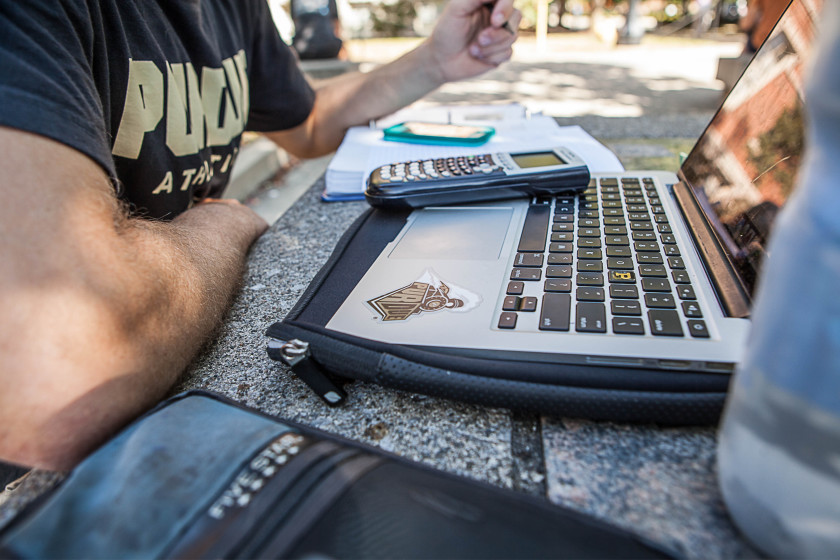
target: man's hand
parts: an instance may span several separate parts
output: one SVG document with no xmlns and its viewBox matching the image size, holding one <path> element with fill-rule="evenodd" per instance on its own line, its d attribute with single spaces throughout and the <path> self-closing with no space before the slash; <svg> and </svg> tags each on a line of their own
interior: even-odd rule
<svg viewBox="0 0 840 560">
<path fill-rule="evenodd" d="M 367 124 L 370 120 L 382 117 L 410 104 L 448 81 L 470 78 L 496 67 L 510 58 L 522 14 L 513 7 L 513 0 L 499 0 L 494 4 L 478 0 L 450 0 L 430 38 L 416 48 L 395 61 L 364 74 L 356 73 L 347 74 L 325 81 L 319 86 L 314 107 L 308 118 L 301 125 L 289 130 L 271 133 L 269 137 L 289 152 L 300 157 L 314 157 L 331 152 L 339 146 L 348 128 L 355 125 Z"/>
<path fill-rule="evenodd" d="M 521 20 L 521 13 L 513 7 L 513 0 L 498 0 L 495 4 L 480 0 L 451 0 L 447 5 L 430 38 L 430 44 L 435 59 L 438 63 L 445 81 L 459 80 L 476 76 L 508 60 L 512 54 L 512 46 L 517 37 L 516 31 Z"/>
</svg>

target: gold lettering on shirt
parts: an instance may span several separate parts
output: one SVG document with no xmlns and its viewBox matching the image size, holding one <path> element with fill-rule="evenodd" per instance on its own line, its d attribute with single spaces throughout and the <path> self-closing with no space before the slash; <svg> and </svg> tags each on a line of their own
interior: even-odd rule
<svg viewBox="0 0 840 560">
<path fill-rule="evenodd" d="M 120 125 L 112 151 L 114 155 L 132 159 L 138 159 L 145 133 L 153 131 L 163 116 L 164 108 L 164 84 L 163 75 L 154 63 L 150 61 L 140 61 L 130 60 L 128 82 L 125 104 Z"/>
<path fill-rule="evenodd" d="M 227 146 L 244 130 L 249 108 L 249 85 L 246 72 L 247 64 L 245 52 L 241 50 L 237 54 L 224 60 L 220 68 L 204 67 L 198 71 L 189 63 L 165 63 L 165 73 L 152 61 L 129 60 L 129 75 L 123 112 L 112 150 L 112 155 L 132 159 L 138 159 L 147 133 L 155 131 L 162 121 L 165 127 L 166 145 L 176 157 L 195 154 L 207 146 Z"/>
<path fill-rule="evenodd" d="M 198 82 L 198 77 L 191 63 L 183 64 L 167 64 L 167 79 L 168 83 L 166 133 L 166 144 L 175 156 L 182 156 L 196 153 L 204 147 L 204 123 L 205 117 Z"/>
</svg>

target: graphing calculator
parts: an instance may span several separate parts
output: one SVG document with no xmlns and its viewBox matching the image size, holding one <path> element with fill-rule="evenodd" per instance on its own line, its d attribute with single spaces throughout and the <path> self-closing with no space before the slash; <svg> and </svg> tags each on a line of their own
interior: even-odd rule
<svg viewBox="0 0 840 560">
<path fill-rule="evenodd" d="M 404 162 L 385 165 L 373 171 L 368 180 L 365 197 L 372 206 L 395 208 L 416 208 L 434 205 L 448 205 L 522 197 L 547 195 L 584 190 L 590 181 L 590 173 L 586 163 L 576 154 L 564 146 L 546 150 L 511 153 L 505 152 Z"/>
</svg>

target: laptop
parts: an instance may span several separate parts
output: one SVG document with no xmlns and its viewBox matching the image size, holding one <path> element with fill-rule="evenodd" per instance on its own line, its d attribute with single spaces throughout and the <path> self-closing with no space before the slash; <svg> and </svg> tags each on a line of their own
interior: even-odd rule
<svg viewBox="0 0 840 560">
<path fill-rule="evenodd" d="M 484 357 L 517 355 L 538 362 L 719 373 L 731 372 L 741 358 L 750 329 L 750 309 L 776 216 L 795 186 L 803 136 L 803 84 L 821 4 L 820 0 L 794 0 L 721 106 L 677 173 L 658 171 L 594 175 L 583 194 L 415 210 L 328 322 L 328 329 L 379 341 Z"/>
</svg>

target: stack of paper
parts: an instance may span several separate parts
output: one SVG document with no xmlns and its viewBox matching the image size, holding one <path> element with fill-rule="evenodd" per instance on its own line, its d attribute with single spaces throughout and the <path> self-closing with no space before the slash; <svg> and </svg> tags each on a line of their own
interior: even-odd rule
<svg viewBox="0 0 840 560">
<path fill-rule="evenodd" d="M 560 127 L 553 118 L 540 115 L 529 117 L 520 105 L 457 107 L 457 114 L 453 114 L 452 108 L 440 107 L 398 113 L 378 123 L 376 127 L 352 127 L 328 167 L 326 174 L 326 187 L 321 199 L 329 201 L 362 199 L 369 173 L 384 164 L 440 157 L 452 157 L 500 152 L 516 152 L 547 149 L 563 145 L 576 153 L 586 162 L 592 172 L 623 172 L 623 166 L 612 152 L 579 127 Z M 423 120 L 427 122 L 452 122 L 476 124 L 488 124 L 496 129 L 496 133 L 487 144 L 475 147 L 439 146 L 383 141 L 382 128 L 406 120 Z"/>
</svg>

